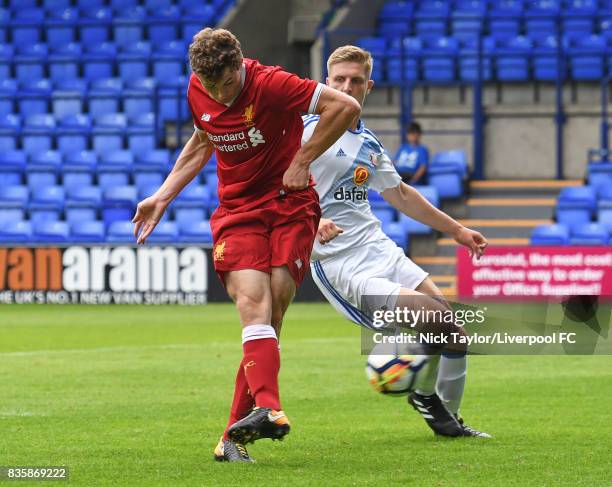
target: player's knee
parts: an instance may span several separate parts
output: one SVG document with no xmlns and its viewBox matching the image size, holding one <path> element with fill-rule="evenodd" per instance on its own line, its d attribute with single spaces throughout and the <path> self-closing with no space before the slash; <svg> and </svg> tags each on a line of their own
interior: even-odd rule
<svg viewBox="0 0 612 487">
<path fill-rule="evenodd" d="M 235 296 L 235 300 L 236 306 L 241 316 L 247 321 L 255 319 L 264 320 L 271 315 L 271 306 L 270 299 L 263 293 L 238 292 Z"/>
</svg>

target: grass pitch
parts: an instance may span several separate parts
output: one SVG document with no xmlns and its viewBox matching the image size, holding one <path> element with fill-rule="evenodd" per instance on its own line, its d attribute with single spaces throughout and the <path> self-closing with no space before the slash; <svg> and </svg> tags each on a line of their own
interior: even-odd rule
<svg viewBox="0 0 612 487">
<path fill-rule="evenodd" d="M 72 485 L 165 486 L 305 485 L 534 486 L 612 486 L 610 455 L 612 448 L 612 357 L 553 356 L 543 357 L 470 357 L 468 383 L 462 411 L 468 423 L 495 435 L 494 440 L 435 438 L 403 398 L 391 398 L 376 394 L 367 384 L 363 369 L 365 358 L 359 355 L 359 328 L 344 321 L 327 304 L 293 304 L 286 319 L 282 339 L 281 388 L 284 406 L 294 429 L 284 442 L 260 441 L 248 449 L 259 462 L 253 465 L 220 464 L 212 461 L 212 451 L 226 422 L 236 367 L 241 355 L 239 326 L 232 305 L 215 305 L 203 307 L 172 307 L 0 306 L 0 465 L 69 466 Z"/>
</svg>

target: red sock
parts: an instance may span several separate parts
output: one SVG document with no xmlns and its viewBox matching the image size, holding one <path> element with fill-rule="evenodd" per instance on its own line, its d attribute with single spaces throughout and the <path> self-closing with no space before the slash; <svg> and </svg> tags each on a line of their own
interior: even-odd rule
<svg viewBox="0 0 612 487">
<path fill-rule="evenodd" d="M 274 338 L 261 338 L 263 339 L 248 340 L 243 343 L 244 356 L 243 361 L 245 374 L 251 393 L 254 397 L 256 406 L 270 408 L 276 410 L 281 410 L 279 395 L 278 376 L 280 365 L 280 356 L 278 348 L 278 341 Z"/>
<path fill-rule="evenodd" d="M 227 432 L 230 426 L 239 420 L 243 418 L 254 405 L 253 397 L 250 392 L 244 371 L 244 357 L 239 366 L 236 377 L 234 394 L 228 423 L 223 436 L 224 439 L 228 439 Z"/>
</svg>

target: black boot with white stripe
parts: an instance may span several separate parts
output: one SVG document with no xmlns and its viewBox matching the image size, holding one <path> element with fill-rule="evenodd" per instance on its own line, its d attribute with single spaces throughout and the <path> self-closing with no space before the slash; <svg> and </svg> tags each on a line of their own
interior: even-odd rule
<svg viewBox="0 0 612 487">
<path fill-rule="evenodd" d="M 465 424 L 465 423 L 462 417 L 457 414 L 455 417 L 463 429 L 463 436 L 470 437 L 488 438 L 492 438 L 492 435 L 488 434 L 489 433 L 479 431 Z"/>
<path fill-rule="evenodd" d="M 412 392 L 408 397 L 408 401 L 421 415 L 425 420 L 430 428 L 438 435 L 450 437 L 458 437 L 465 436 L 464 428 L 458 421 L 446 408 L 436 393 L 427 396 Z"/>
</svg>

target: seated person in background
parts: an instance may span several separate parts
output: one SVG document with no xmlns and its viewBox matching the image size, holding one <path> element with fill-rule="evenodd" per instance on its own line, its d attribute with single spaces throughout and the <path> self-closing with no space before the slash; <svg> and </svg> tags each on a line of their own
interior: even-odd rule
<svg viewBox="0 0 612 487">
<path fill-rule="evenodd" d="M 425 184 L 427 167 L 429 162 L 429 152 L 427 147 L 421 144 L 422 129 L 419 123 L 415 122 L 411 122 L 408 126 L 406 136 L 406 142 L 400 146 L 395 156 L 394 161 L 397 171 L 400 175 L 404 183 L 412 185 L 419 184 Z"/>
</svg>

